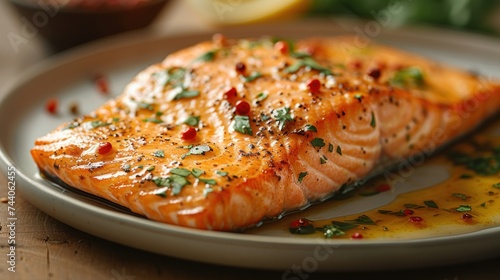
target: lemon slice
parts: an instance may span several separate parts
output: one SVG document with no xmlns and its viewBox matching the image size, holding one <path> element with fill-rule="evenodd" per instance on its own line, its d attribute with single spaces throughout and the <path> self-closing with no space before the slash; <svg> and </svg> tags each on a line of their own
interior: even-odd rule
<svg viewBox="0 0 500 280">
<path fill-rule="evenodd" d="M 225 24 L 229 25 L 258 22 L 273 19 L 282 19 L 296 16 L 307 10 L 310 6 L 311 0 L 225 0 L 188 0 L 192 8 L 203 17 L 216 24 Z"/>
</svg>

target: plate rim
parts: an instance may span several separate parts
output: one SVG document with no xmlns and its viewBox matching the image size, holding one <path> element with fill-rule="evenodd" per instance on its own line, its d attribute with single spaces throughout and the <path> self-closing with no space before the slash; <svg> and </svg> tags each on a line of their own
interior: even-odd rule
<svg viewBox="0 0 500 280">
<path fill-rule="evenodd" d="M 180 34 L 170 35 L 149 33 L 143 34 L 135 32 L 102 41 L 67 52 L 33 66 L 26 71 L 12 83 L 10 87 L 3 87 L 4 93 L 0 95 L 0 108 L 7 104 L 16 91 L 21 90 L 26 83 L 45 73 L 54 71 L 58 68 L 88 56 L 96 55 L 118 48 L 124 49 L 152 43 L 160 43 L 166 40 L 179 40 L 208 38 L 211 33 L 203 32 L 185 35 Z M 72 197 L 65 197 L 63 193 L 48 187 L 45 191 L 46 195 L 69 201 L 81 209 L 103 215 L 117 223 L 123 221 L 134 224 L 139 223 L 143 227 L 163 233 L 174 233 L 178 235 L 186 235 L 206 239 L 228 242 L 245 243 L 253 246 L 257 245 L 262 246 L 268 245 L 288 247 L 292 245 L 308 247 L 318 245 L 317 240 L 309 238 L 303 239 L 257 235 L 247 235 L 238 233 L 209 231 L 182 227 L 174 225 L 170 225 L 124 214 L 86 204 Z M 500 227 L 492 227 L 468 233 L 446 236 L 415 239 L 388 241 L 389 239 L 354 241 L 350 240 L 327 240 L 326 246 L 339 246 L 343 248 L 389 247 L 421 245 L 430 246 L 437 244 L 453 242 L 457 239 L 476 240 L 500 235 Z M 414 38 L 423 36 L 421 32 L 436 34 L 449 33 L 453 41 L 463 43 L 465 37 L 478 39 L 476 40 L 465 40 L 467 45 L 500 54 L 500 50 L 487 47 L 493 43 L 500 43 L 499 39 L 476 34 L 454 31 L 436 28 L 406 27 L 400 30 L 390 30 L 389 35 L 385 33 L 381 36 L 406 36 Z M 23 183 L 39 188 L 40 193 L 44 191 L 45 186 L 40 187 L 39 183 L 31 176 L 23 172 L 10 157 L 5 149 L 4 144 L 0 138 L 0 164 L 5 171 L 8 166 L 14 166 Z M 444 37 L 434 36 L 429 40 L 450 44 L 449 38 L 445 41 Z M 229 30 L 233 34 L 246 27 L 232 27 L 221 30 L 222 33 Z M 31 197 L 25 193 L 22 186 L 20 190 L 23 197 Z M 324 21 L 312 20 L 313 25 Z M 41 210 L 53 217 L 49 211 Z M 32 204 L 37 204 L 27 199 Z M 413 31 L 409 35 L 408 30 Z M 127 244 L 123 244 L 128 246 L 135 247 Z M 102 238 L 110 239 L 97 235 Z"/>
</svg>

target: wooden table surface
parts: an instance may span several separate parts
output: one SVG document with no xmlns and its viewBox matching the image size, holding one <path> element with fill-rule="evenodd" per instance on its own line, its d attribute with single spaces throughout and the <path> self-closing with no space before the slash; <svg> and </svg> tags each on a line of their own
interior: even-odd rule
<svg viewBox="0 0 500 280">
<path fill-rule="evenodd" d="M 23 199 L 17 194 L 15 198 L 16 222 L 15 234 L 16 246 L 16 272 L 9 271 L 8 257 L 9 247 L 7 242 L 9 234 L 8 203 L 0 203 L 0 279 L 112 279 L 121 280 L 144 279 L 307 279 L 433 279 L 446 280 L 485 279 L 499 279 L 500 271 L 500 258 L 478 262 L 446 267 L 439 267 L 415 270 L 347 273 L 313 273 L 309 275 L 291 277 L 284 275 L 284 271 L 262 271 L 218 266 L 177 259 L 134 249 L 95 237 L 61 223 L 42 212 Z M 7 83 L 25 68 L 47 57 L 47 52 L 37 39 L 28 45 L 26 51 L 20 56 L 13 55 L 9 45 L 3 40 L 0 46 L 0 85 Z M 180 2 L 174 2 L 152 28 L 165 29 L 168 34 L 171 30 L 188 32 L 195 31 L 210 31 L 210 27 L 192 16 L 185 16 L 191 12 Z M 4 0 L 0 4 L 0 36 L 18 28 L 19 19 L 6 6 Z M 0 197 L 6 197 L 8 190 L 7 170 L 0 170 Z M 357 260 L 362 263 L 363 259 Z"/>
</svg>

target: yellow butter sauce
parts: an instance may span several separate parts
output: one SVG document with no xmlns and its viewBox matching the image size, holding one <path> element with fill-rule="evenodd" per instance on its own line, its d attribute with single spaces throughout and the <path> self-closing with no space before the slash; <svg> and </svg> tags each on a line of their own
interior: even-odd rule
<svg viewBox="0 0 500 280">
<path fill-rule="evenodd" d="M 335 215 L 335 208 L 345 207 L 355 202 L 359 205 L 364 200 L 385 196 L 394 191 L 399 186 L 389 187 L 386 177 L 381 176 L 370 181 L 350 195 L 350 197 L 342 200 L 333 199 L 311 207 L 304 211 L 286 216 L 279 221 L 263 225 L 247 231 L 252 234 L 285 236 L 301 238 L 314 238 L 321 237 L 339 239 L 406 239 L 444 236 L 472 232 L 483 229 L 500 226 L 500 174 L 498 170 L 492 174 L 484 175 L 461 164 L 457 164 L 456 157 L 457 152 L 476 157 L 490 158 L 494 153 L 500 154 L 500 120 L 496 120 L 486 128 L 443 151 L 434 157 L 426 159 L 424 164 L 416 168 L 439 166 L 449 174 L 440 182 L 417 190 L 396 195 L 393 199 L 384 205 L 350 215 L 340 216 Z M 300 218 L 310 220 L 309 230 L 314 228 L 310 234 L 291 234 L 290 226 L 294 232 Z M 332 228 L 333 222 L 350 224 L 357 227 L 351 229 L 338 231 L 339 227 L 334 227 L 335 236 L 325 236 L 326 228 Z M 332 217 L 324 218 L 322 212 L 332 213 Z M 500 164 L 497 156 L 497 162 L 485 160 L 491 165 Z M 312 219 L 308 217 L 323 216 L 319 219 Z"/>
</svg>

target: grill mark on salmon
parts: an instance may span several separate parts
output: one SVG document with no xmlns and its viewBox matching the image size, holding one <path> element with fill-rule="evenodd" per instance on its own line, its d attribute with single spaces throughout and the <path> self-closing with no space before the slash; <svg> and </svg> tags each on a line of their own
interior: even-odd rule
<svg viewBox="0 0 500 280">
<path fill-rule="evenodd" d="M 471 130 L 488 117 L 498 112 L 500 105 L 500 86 L 465 72 L 384 46 L 372 45 L 362 49 L 345 47 L 355 45 L 350 37 L 316 38 L 297 41 L 289 54 L 276 49 L 270 39 L 205 42 L 169 55 L 163 62 L 149 67 L 137 75 L 120 96 L 87 115 L 60 126 L 50 133 L 37 139 L 31 153 L 41 172 L 79 189 L 124 206 L 153 220 L 190 227 L 218 230 L 239 230 L 255 225 L 264 219 L 271 219 L 329 197 L 344 186 L 362 180 L 371 174 L 417 153 L 428 153 Z M 250 103 L 246 127 L 235 128 L 237 112 L 235 106 L 238 99 Z M 183 139 L 182 133 L 189 126 L 183 122 L 190 117 L 200 118 L 192 125 L 198 130 L 194 139 Z M 312 92 L 308 86 L 310 79 L 318 79 L 321 84 L 319 92 Z M 99 145 L 107 141 L 113 146 L 109 153 L 99 153 Z M 237 97 L 228 97 L 228 90 L 235 87 Z M 235 67 L 238 62 L 246 65 L 243 72 Z"/>
</svg>

